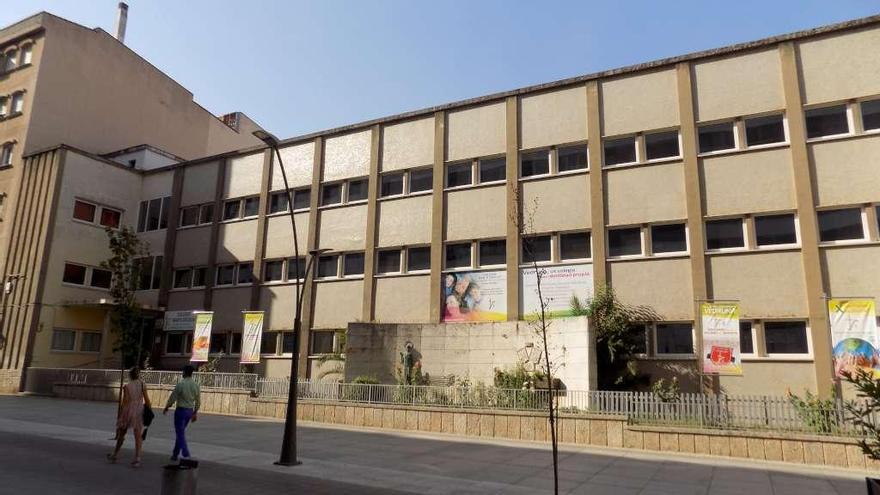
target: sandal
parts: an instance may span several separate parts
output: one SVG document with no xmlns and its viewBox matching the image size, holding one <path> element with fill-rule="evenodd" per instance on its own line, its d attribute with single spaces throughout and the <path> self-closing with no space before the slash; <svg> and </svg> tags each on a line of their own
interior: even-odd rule
<svg viewBox="0 0 880 495">
<path fill-rule="evenodd" d="M 140 459 L 136 459 L 131 462 L 131 467 L 135 468 L 139 468 L 142 467 L 142 464 Z"/>
<path fill-rule="evenodd" d="M 116 463 L 117 459 L 116 455 L 108 453 L 106 456 L 107 462 L 114 464 Z"/>
</svg>

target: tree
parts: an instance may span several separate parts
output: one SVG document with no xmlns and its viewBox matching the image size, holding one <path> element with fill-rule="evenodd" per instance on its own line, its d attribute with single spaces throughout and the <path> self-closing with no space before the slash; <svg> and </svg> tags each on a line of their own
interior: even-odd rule
<svg viewBox="0 0 880 495">
<path fill-rule="evenodd" d="M 858 368 L 854 371 L 848 371 L 843 373 L 844 380 L 854 385 L 859 401 L 849 401 L 845 403 L 846 410 L 850 413 L 853 424 L 863 430 L 865 437 L 858 443 L 865 454 L 873 460 L 880 460 L 880 424 L 876 423 L 880 415 L 880 380 L 874 378 L 873 371 Z"/>
</svg>

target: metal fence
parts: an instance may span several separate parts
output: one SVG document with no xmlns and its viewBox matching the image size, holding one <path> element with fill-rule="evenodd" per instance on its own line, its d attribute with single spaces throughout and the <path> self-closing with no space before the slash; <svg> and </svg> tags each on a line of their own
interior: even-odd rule
<svg viewBox="0 0 880 495">
<path fill-rule="evenodd" d="M 124 375 L 118 370 L 106 369 L 47 368 L 27 368 L 25 392 L 45 394 L 51 394 L 53 385 L 57 383 L 64 383 L 90 385 L 119 385 L 120 377 Z M 234 373 L 197 373 L 193 374 L 193 379 L 203 387 L 210 388 L 218 388 L 255 390 L 258 375 L 254 374 Z M 145 370 L 141 372 L 141 379 L 147 386 L 174 385 L 181 379 L 182 375 L 180 371 Z M 126 381 L 128 373 L 124 373 Z"/>
</svg>

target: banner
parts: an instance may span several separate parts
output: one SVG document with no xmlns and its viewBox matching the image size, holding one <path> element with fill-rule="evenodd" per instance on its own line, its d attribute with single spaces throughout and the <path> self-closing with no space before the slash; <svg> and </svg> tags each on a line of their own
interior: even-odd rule
<svg viewBox="0 0 880 495">
<path fill-rule="evenodd" d="M 240 363 L 245 364 L 250 364 L 259 363 L 260 359 L 261 344 L 264 316 L 264 311 L 254 311 L 252 312 L 243 312 L 243 320 L 244 318 L 240 359 Z"/>
<path fill-rule="evenodd" d="M 166 311 L 164 315 L 164 331 L 171 332 L 184 332 L 193 331 L 195 327 L 195 312 L 191 310 L 186 310 L 182 311 Z"/>
<path fill-rule="evenodd" d="M 491 271 L 459 272 L 443 274 L 441 290 L 443 317 L 443 322 L 502 321 L 506 320 L 507 315 L 506 270 L 501 270 Z"/>
<path fill-rule="evenodd" d="M 704 374 L 732 375 L 742 375 L 742 366 L 740 346 L 739 323 L 739 307 L 737 303 L 702 303 L 700 307 L 702 322 L 703 346 L 702 356 Z"/>
<path fill-rule="evenodd" d="M 877 326 L 875 301 L 870 299 L 828 299 L 828 309 L 832 339 L 832 354 L 835 376 L 840 377 L 843 372 L 853 371 L 857 368 L 872 370 L 875 377 L 880 379 L 880 338 Z"/>
<path fill-rule="evenodd" d="M 567 265 L 538 267 L 542 271 L 541 282 L 541 295 L 548 306 L 545 311 L 545 315 L 552 318 L 572 316 L 571 302 L 573 296 L 577 297 L 581 304 L 586 305 L 593 294 L 593 268 L 591 264 L 578 264 L 576 265 Z M 537 288 L 537 279 L 534 268 L 524 268 L 520 272 L 522 292 L 521 297 L 521 313 L 524 319 L 536 319 L 542 307 Z"/>
<path fill-rule="evenodd" d="M 213 319 L 213 312 L 194 312 L 195 316 L 194 332 L 193 336 L 192 345 L 191 362 L 207 362 L 210 346 L 210 341 Z"/>
</svg>

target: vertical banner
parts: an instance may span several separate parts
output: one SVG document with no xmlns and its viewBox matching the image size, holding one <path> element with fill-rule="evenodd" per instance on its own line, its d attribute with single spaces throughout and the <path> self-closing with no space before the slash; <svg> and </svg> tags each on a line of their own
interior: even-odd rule
<svg viewBox="0 0 880 495">
<path fill-rule="evenodd" d="M 702 359 L 703 363 L 703 373 L 708 374 L 731 375 L 743 375 L 740 346 L 739 323 L 739 307 L 737 303 L 711 303 L 707 302 L 701 304 L 700 308 L 702 325 L 703 341 Z"/>
<path fill-rule="evenodd" d="M 213 319 L 213 312 L 195 312 L 195 325 L 192 343 L 191 362 L 207 362 L 210 346 L 210 341 Z"/>
<path fill-rule="evenodd" d="M 880 338 L 877 326 L 875 301 L 870 299 L 828 299 L 828 309 L 832 339 L 832 355 L 835 373 L 835 377 L 840 377 L 843 372 L 852 372 L 859 368 L 872 371 L 875 377 L 880 378 Z"/>
<path fill-rule="evenodd" d="M 261 343 L 264 315 L 264 311 L 254 311 L 252 312 L 243 312 L 243 320 L 244 318 L 243 328 L 240 363 L 245 364 L 252 364 L 259 363 L 260 359 Z"/>
<path fill-rule="evenodd" d="M 490 271 L 458 272 L 443 273 L 441 283 L 441 293 L 444 322 L 493 321 L 504 321 L 507 317 L 506 282 L 507 284 L 506 271 L 502 270 Z"/>
</svg>

